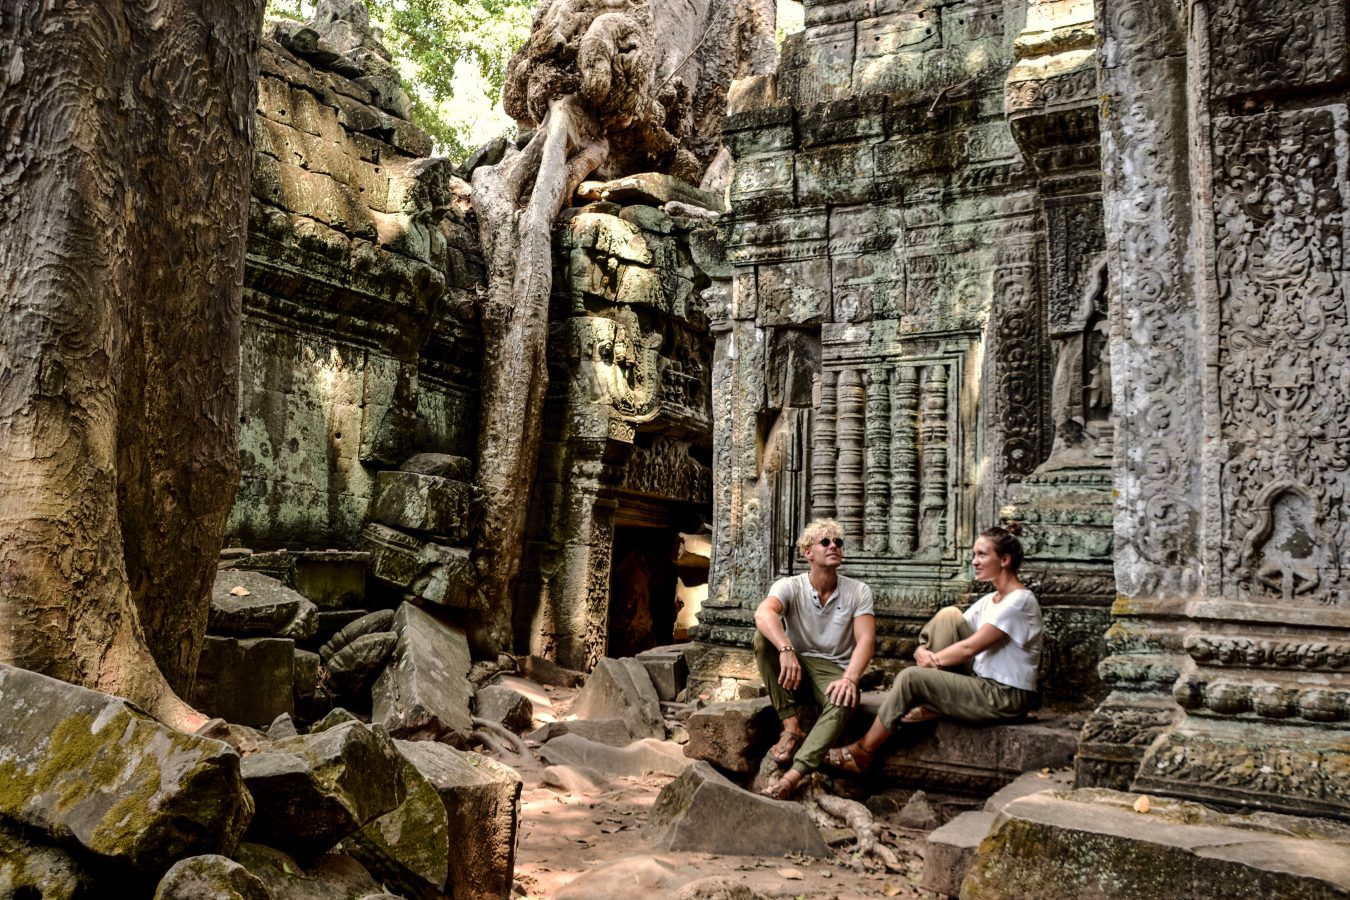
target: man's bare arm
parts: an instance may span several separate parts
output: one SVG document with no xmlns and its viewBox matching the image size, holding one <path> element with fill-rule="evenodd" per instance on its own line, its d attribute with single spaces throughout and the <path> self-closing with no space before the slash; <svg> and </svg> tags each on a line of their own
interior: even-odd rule
<svg viewBox="0 0 1350 900">
<path fill-rule="evenodd" d="M 779 684 L 787 690 L 795 690 L 801 682 L 801 666 L 782 623 L 784 606 L 777 596 L 770 595 L 757 607 L 754 617 L 757 628 L 774 648 L 779 651 L 778 658 L 780 669 Z"/>
</svg>

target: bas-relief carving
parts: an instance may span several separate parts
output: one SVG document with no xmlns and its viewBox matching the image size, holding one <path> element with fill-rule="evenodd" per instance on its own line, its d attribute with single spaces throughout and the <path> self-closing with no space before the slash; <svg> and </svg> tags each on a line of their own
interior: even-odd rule
<svg viewBox="0 0 1350 900">
<path fill-rule="evenodd" d="M 1222 96 L 1252 91 L 1302 87 L 1331 81 L 1346 75 L 1347 45 L 1347 7 L 1341 0 L 1221 0 L 1210 5 L 1211 64 L 1215 95 Z"/>
<path fill-rule="evenodd" d="M 1215 120 L 1215 264 L 1219 293 L 1219 386 L 1223 435 L 1233 451 L 1222 467 L 1221 486 L 1225 509 L 1223 550 L 1224 590 L 1233 596 L 1284 603 L 1350 607 L 1342 579 L 1339 548 L 1350 545 L 1350 519 L 1341 513 L 1350 464 L 1350 336 L 1342 278 L 1343 200 L 1340 190 L 1347 178 L 1335 131 L 1345 114 L 1323 109 Z"/>
</svg>

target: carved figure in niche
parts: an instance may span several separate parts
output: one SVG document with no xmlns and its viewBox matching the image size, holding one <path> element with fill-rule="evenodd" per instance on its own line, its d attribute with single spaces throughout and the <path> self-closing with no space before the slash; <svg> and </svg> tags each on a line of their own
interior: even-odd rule
<svg viewBox="0 0 1350 900">
<path fill-rule="evenodd" d="M 924 626 L 914 656 L 916 665 L 903 670 L 896 678 L 873 724 L 860 741 L 830 751 L 827 758 L 832 767 L 856 773 L 866 770 L 896 728 L 945 716 L 975 723 L 1021 718 L 1030 709 L 1036 688 L 1042 647 L 1043 623 L 1038 600 L 1018 577 L 1024 551 L 1017 536 L 1021 528 L 1015 523 L 1008 528 L 995 526 L 984 531 L 974 543 L 972 562 L 976 579 L 995 588 L 964 612 L 954 605 L 942 609 Z"/>
<path fill-rule="evenodd" d="M 609 405 L 626 420 L 641 422 L 653 419 L 659 410 L 659 349 L 662 339 L 658 333 L 642 335 L 636 314 L 628 309 L 620 309 L 615 319 L 595 318 L 584 320 L 587 333 L 582 338 L 582 353 L 586 361 L 580 381 L 589 385 L 592 400 Z"/>
<path fill-rule="evenodd" d="M 844 557 L 844 539 L 840 524 L 832 519 L 815 519 L 804 528 L 796 544 L 810 570 L 776 581 L 755 612 L 756 631 L 753 642 L 758 670 L 783 725 L 783 732 L 768 754 L 776 764 L 792 767 L 762 793 L 777 799 L 789 799 L 807 775 L 819 768 L 829 747 L 837 740 L 859 700 L 858 682 L 872 657 L 875 643 L 875 617 L 871 589 L 863 582 L 837 574 Z M 798 702 L 819 704 L 822 712 L 808 734 L 801 729 L 798 719 Z"/>
<path fill-rule="evenodd" d="M 1259 520 L 1243 541 L 1241 574 L 1248 590 L 1258 593 L 1277 593 L 1286 604 L 1298 597 L 1314 594 L 1328 581 L 1338 581 L 1339 568 L 1337 552 L 1322 528 L 1322 518 L 1316 497 L 1302 484 L 1286 481 L 1269 485 L 1258 497 L 1255 508 Z"/>
<path fill-rule="evenodd" d="M 1110 365 L 1107 316 L 1107 277 L 1106 262 L 1104 256 L 1093 265 L 1075 317 L 1067 326 L 1052 333 L 1056 363 L 1051 395 L 1051 418 L 1054 428 L 1054 438 L 1050 457 L 1042 470 L 1103 463 L 1111 458 L 1113 430 L 1111 411 Z"/>
</svg>

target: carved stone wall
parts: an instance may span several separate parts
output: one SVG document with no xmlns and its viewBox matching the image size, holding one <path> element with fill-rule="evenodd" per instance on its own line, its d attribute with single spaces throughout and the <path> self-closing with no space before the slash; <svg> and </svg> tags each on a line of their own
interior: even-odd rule
<svg viewBox="0 0 1350 900">
<path fill-rule="evenodd" d="M 1350 818 L 1350 676 L 1339 662 L 1350 634 L 1350 608 L 1342 559 L 1350 525 L 1342 503 L 1350 472 L 1345 453 L 1348 397 L 1344 240 L 1348 185 L 1346 4 L 1339 2 L 1192 2 L 1186 5 L 1110 0 L 1102 4 L 1104 157 L 1109 265 L 1120 310 L 1113 316 L 1110 353 L 1117 415 L 1116 575 L 1121 594 L 1102 672 L 1113 691 L 1088 724 L 1079 753 L 1078 781 L 1298 813 Z"/>
<path fill-rule="evenodd" d="M 720 205 L 715 198 L 654 174 L 582 187 L 596 201 L 564 212 L 556 258 L 549 352 L 550 382 L 540 460 L 516 625 L 518 639 L 536 653 L 584 670 L 607 653 L 612 606 L 633 603 L 645 611 L 646 598 L 610 597 L 616 526 L 649 529 L 653 542 L 668 541 L 665 566 L 674 572 L 676 531 L 697 532 L 711 517 L 711 347 L 705 294 L 726 280 L 714 223 L 717 214 L 679 204 Z M 674 607 L 666 618 L 673 628 Z"/>
<path fill-rule="evenodd" d="M 484 277 L 468 209 L 468 186 L 453 176 L 448 160 L 430 158 L 431 140 L 407 119 L 408 102 L 380 44 L 359 23 L 331 22 L 327 36 L 293 23 L 271 23 L 262 47 L 256 147 L 243 306 L 241 385 L 241 481 L 226 540 L 249 547 L 355 547 L 374 491 L 376 470 L 392 468 L 413 452 L 440 452 L 472 457 L 476 438 L 478 333 L 470 293 Z M 347 15 L 365 13 L 358 3 L 347 8 Z"/>
<path fill-rule="evenodd" d="M 1052 627 L 1050 659 L 1065 675 L 1046 674 L 1070 700 L 1091 697 L 1113 588 L 1110 564 L 1110 402 L 1098 385 L 1089 415 L 1087 375 L 1101 376 L 1102 321 L 1109 299 L 1096 275 L 1103 246 L 1096 118 L 1095 27 L 1090 15 L 1051 15 L 1038 3 L 918 0 L 897 4 L 806 2 L 806 29 L 785 42 L 775 93 L 731 115 L 723 132 L 737 162 L 727 252 L 734 271 L 728 304 L 714 312 L 715 534 L 712 581 L 697 636 L 709 642 L 746 645 L 753 628 L 751 616 L 773 579 L 801 565 L 791 545 L 804 521 L 822 514 L 840 519 L 849 543 L 846 570 L 870 583 L 878 602 L 879 656 L 897 658 L 912 651 L 920 625 L 937 609 L 972 594 L 969 551 L 976 535 L 1006 512 L 1028 522 L 1035 578 Z M 1084 465 L 1043 473 L 1061 423 Z M 1057 400 L 1055 346 L 1068 360 Z M 1105 539 L 1066 538 L 1087 528 Z M 1080 513 L 1084 497 L 1106 509 Z"/>
</svg>

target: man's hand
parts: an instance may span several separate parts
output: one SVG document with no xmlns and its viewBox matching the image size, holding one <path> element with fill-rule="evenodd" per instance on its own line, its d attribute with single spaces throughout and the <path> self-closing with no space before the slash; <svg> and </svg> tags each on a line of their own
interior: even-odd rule
<svg viewBox="0 0 1350 900">
<path fill-rule="evenodd" d="M 778 682 L 785 690 L 795 691 L 801 682 L 802 668 L 795 652 L 791 651 L 782 651 L 779 655 L 780 672 Z"/>
<path fill-rule="evenodd" d="M 915 661 L 918 666 L 928 668 L 940 668 L 937 659 L 937 655 L 924 647 L 918 647 L 914 653 Z"/>
<path fill-rule="evenodd" d="M 858 689 L 856 684 L 846 676 L 841 676 L 839 679 L 829 684 L 825 692 L 827 700 L 836 706 L 843 707 L 854 707 L 858 701 Z"/>
</svg>

